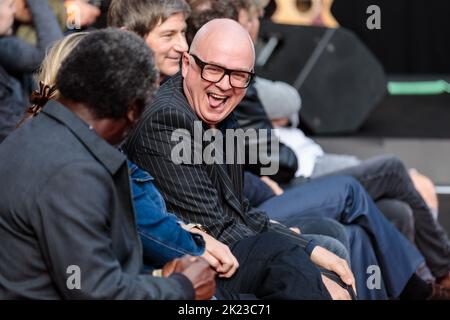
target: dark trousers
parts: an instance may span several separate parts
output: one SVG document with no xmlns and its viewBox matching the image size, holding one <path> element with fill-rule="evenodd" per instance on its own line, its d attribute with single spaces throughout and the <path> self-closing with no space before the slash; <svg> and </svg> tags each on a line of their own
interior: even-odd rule
<svg viewBox="0 0 450 320">
<path fill-rule="evenodd" d="M 384 198 L 381 199 L 374 202 L 380 210 L 389 221 L 409 240 L 413 243 L 415 243 L 415 236 L 414 217 L 413 212 L 410 206 L 406 203 L 400 200 Z"/>
<path fill-rule="evenodd" d="M 366 283 L 368 278 L 367 269 L 370 266 L 375 266 L 380 265 L 368 234 L 362 228 L 357 225 L 342 224 L 333 219 L 325 218 L 301 217 L 301 214 L 297 219 L 291 218 L 288 222 L 289 226 L 299 226 L 303 233 L 324 234 L 339 240 L 345 247 L 350 254 L 348 260 L 349 265 L 354 273 L 355 279 L 357 285 L 358 297 L 359 300 L 384 300 L 389 298 L 383 278 L 380 278 L 378 287 L 368 288 Z M 327 223 L 323 223 L 325 220 Z"/>
<path fill-rule="evenodd" d="M 350 177 L 335 176 L 331 177 L 318 178 L 289 190 L 280 196 L 272 198 L 262 204 L 259 208 L 272 213 L 272 218 L 289 225 L 294 225 L 299 217 L 316 216 L 332 218 L 346 225 L 358 225 L 368 236 L 365 246 L 372 247 L 376 260 L 351 252 L 353 270 L 363 278 L 368 279 L 367 268 L 376 263 L 380 268 L 389 297 L 397 297 L 418 267 L 423 262 L 423 258 L 413 245 L 384 217 L 359 182 Z M 366 281 L 359 282 L 359 293 L 365 290 L 368 298 L 373 293 L 365 287 Z"/>
<path fill-rule="evenodd" d="M 429 268 L 435 277 L 440 277 L 446 275 L 450 270 L 450 242 L 445 231 L 439 223 L 434 218 L 428 206 L 415 188 L 413 183 L 403 163 L 397 158 L 390 156 L 383 156 L 364 161 L 359 165 L 339 171 L 338 174 L 350 175 L 357 179 L 363 186 L 371 197 L 376 201 L 385 198 L 395 199 L 400 200 L 408 204 L 412 209 L 414 220 L 414 240 L 416 245 L 423 255 Z"/>
<path fill-rule="evenodd" d="M 269 231 L 239 241 L 230 248 L 239 262 L 240 266 L 232 278 L 228 279 L 217 278 L 217 292 L 216 296 L 220 299 L 236 299 L 249 298 L 244 294 L 252 294 L 261 299 L 277 299 L 328 300 L 332 298 L 323 284 L 319 270 L 311 261 L 305 250 L 286 237 L 276 232 Z"/>
<path fill-rule="evenodd" d="M 385 300 L 389 298 L 386 285 L 383 276 L 379 277 L 379 279 L 370 279 L 371 276 L 376 276 L 373 269 L 371 269 L 380 265 L 378 258 L 373 246 L 371 244 L 371 240 L 369 235 L 364 229 L 357 225 L 346 225 L 345 228 L 347 232 L 350 242 L 351 261 L 357 287 L 359 300 Z M 371 284 L 369 288 L 368 282 Z"/>
</svg>

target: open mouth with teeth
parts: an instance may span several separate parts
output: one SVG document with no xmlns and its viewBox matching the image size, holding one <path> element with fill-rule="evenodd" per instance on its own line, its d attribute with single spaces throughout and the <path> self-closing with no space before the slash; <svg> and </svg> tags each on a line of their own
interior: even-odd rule
<svg viewBox="0 0 450 320">
<path fill-rule="evenodd" d="M 221 95 L 212 93 L 208 93 L 208 97 L 209 103 L 212 108 L 217 108 L 221 107 L 225 104 L 229 97 Z"/>
</svg>

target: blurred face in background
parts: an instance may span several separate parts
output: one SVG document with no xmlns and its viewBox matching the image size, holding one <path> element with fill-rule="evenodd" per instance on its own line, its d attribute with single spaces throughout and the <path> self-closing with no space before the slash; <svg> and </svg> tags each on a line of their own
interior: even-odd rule
<svg viewBox="0 0 450 320">
<path fill-rule="evenodd" d="M 258 37 L 260 26 L 260 17 L 263 15 L 264 9 L 259 9 L 255 5 L 251 6 L 249 10 L 241 9 L 239 12 L 239 16 L 238 21 L 249 33 L 254 43 L 256 43 Z"/>
<path fill-rule="evenodd" d="M 10 35 L 12 32 L 12 26 L 14 22 L 15 5 L 15 1 L 13 0 L 0 0 L 0 36 Z"/>
<path fill-rule="evenodd" d="M 25 0 L 14 0 L 16 9 L 15 14 L 15 20 L 16 20 L 22 23 L 31 23 L 32 21 L 32 17 L 29 9 Z"/>
<path fill-rule="evenodd" d="M 185 17 L 183 13 L 175 13 L 163 22 L 158 24 L 146 37 L 145 40 L 147 44 L 152 50 L 155 56 L 155 64 L 157 68 L 163 76 L 172 76 L 178 72 L 180 67 L 179 66 L 180 60 L 184 52 L 188 51 L 188 47 L 185 36 L 186 26 Z"/>
</svg>

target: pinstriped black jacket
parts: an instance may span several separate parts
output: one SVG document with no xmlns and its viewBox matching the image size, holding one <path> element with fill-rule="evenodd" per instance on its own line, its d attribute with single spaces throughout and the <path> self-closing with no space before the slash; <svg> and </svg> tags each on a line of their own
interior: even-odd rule
<svg viewBox="0 0 450 320">
<path fill-rule="evenodd" d="M 142 274 L 142 248 L 136 228 L 136 219 L 133 211 L 126 157 L 101 138 L 83 121 L 66 107 L 51 99 L 39 116 L 29 121 L 9 135 L 0 145 L 0 238 L 2 242 L 0 249 L 0 300 L 5 299 L 192 299 L 194 295 L 192 285 L 188 279 L 179 274 L 173 274 L 167 279 Z M 80 288 L 73 290 L 69 287 L 72 266 L 79 269 Z"/>
<path fill-rule="evenodd" d="M 251 207 L 243 195 L 243 173 L 242 165 L 236 164 L 209 164 L 204 161 L 198 164 L 189 163 L 177 164 L 172 161 L 172 151 L 180 141 L 176 139 L 172 140 L 172 133 L 178 129 L 183 129 L 186 135 L 195 136 L 195 122 L 200 120 L 188 103 L 183 91 L 183 80 L 180 72 L 163 84 L 157 94 L 153 103 L 146 108 L 140 120 L 123 147 L 130 160 L 149 172 L 155 179 L 155 183 L 165 199 L 167 204 L 168 210 L 178 215 L 180 219 L 187 223 L 200 223 L 212 236 L 230 246 L 240 240 L 267 230 L 273 229 L 293 238 L 299 245 L 306 247 L 308 241 L 297 235 L 284 226 L 270 223 L 268 216 L 263 212 Z M 198 157 L 208 144 L 204 142 L 191 142 L 192 153 L 191 159 Z M 237 123 L 232 114 L 221 123 L 220 130 L 237 127 Z M 201 125 L 203 130 L 208 129 L 205 125 Z M 194 151 L 200 149 L 200 154 Z"/>
</svg>

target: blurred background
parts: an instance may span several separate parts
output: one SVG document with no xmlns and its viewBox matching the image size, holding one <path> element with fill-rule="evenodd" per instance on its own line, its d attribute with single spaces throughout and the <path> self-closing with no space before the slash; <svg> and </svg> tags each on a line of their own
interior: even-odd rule
<svg viewBox="0 0 450 320">
<path fill-rule="evenodd" d="M 298 89 L 302 98 L 302 108 L 300 112 L 300 127 L 329 153 L 354 154 L 364 159 L 378 154 L 394 154 L 401 158 L 409 167 L 417 169 L 435 181 L 440 203 L 440 220 L 450 234 L 450 16 L 450 2 L 439 0 L 320 0 L 316 1 L 298 0 L 271 0 L 266 10 L 262 25 L 257 74 L 272 79 L 286 81 Z"/>
</svg>

